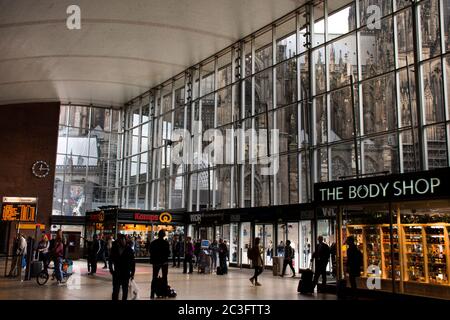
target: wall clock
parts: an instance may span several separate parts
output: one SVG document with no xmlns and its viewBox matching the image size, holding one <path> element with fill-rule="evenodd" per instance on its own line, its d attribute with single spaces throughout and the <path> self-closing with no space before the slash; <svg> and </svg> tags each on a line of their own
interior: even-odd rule
<svg viewBox="0 0 450 320">
<path fill-rule="evenodd" d="M 44 161 L 37 161 L 33 164 L 32 169 L 32 171 L 35 176 L 39 178 L 44 178 L 49 174 L 50 170 L 50 166 Z"/>
</svg>

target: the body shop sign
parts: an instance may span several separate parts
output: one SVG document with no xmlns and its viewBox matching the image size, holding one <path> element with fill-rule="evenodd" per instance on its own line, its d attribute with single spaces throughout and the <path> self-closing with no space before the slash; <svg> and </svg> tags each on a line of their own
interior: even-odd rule
<svg viewBox="0 0 450 320">
<path fill-rule="evenodd" d="M 366 178 L 315 184 L 315 201 L 321 204 L 331 204 L 361 202 L 388 201 L 414 200 L 429 199 L 450 198 L 450 170 L 448 168 L 422 172 L 391 175 L 380 177 Z"/>
</svg>

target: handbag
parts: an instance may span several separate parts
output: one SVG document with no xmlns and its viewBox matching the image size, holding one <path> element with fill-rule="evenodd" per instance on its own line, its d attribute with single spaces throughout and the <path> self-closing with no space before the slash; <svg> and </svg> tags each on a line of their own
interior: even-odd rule
<svg viewBox="0 0 450 320">
<path fill-rule="evenodd" d="M 139 300 L 139 288 L 136 283 L 134 279 L 131 279 L 129 283 L 129 292 L 131 292 L 131 300 Z"/>
</svg>

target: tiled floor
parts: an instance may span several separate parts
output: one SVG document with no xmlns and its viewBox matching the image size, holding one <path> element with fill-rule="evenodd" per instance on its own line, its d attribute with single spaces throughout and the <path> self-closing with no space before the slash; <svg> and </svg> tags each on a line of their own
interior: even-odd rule
<svg viewBox="0 0 450 320">
<path fill-rule="evenodd" d="M 182 274 L 182 269 L 169 267 L 169 284 L 179 293 L 176 299 L 191 300 L 226 300 L 230 299 L 267 300 L 332 300 L 336 299 L 335 295 L 329 294 L 315 294 L 311 296 L 300 295 L 296 291 L 299 279 L 287 277 L 283 278 L 273 276 L 271 271 L 267 270 L 260 277 L 261 287 L 252 286 L 248 279 L 253 271 L 245 269 L 230 268 L 228 275 L 218 276 L 214 274 L 199 274 L 195 272 L 189 275 Z M 102 270 L 102 266 L 99 262 L 97 276 L 87 276 L 86 261 L 75 261 L 74 266 L 75 273 L 71 278 L 66 286 L 56 286 L 56 281 L 50 281 L 44 286 L 39 286 L 34 279 L 22 282 L 18 280 L 3 277 L 3 271 L 0 275 L 0 300 L 38 299 L 75 300 L 81 299 L 88 300 L 101 300 L 110 299 L 112 290 L 111 277 L 108 270 Z M 149 299 L 149 292 L 151 277 L 151 267 L 147 264 L 138 264 L 135 279 L 140 289 L 140 299 Z"/>
</svg>

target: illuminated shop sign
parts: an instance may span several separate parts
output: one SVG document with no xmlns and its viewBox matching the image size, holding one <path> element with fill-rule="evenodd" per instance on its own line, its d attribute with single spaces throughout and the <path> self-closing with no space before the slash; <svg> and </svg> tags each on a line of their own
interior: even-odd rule
<svg viewBox="0 0 450 320">
<path fill-rule="evenodd" d="M 159 215 L 159 221 L 163 223 L 170 223 L 172 221 L 172 217 L 170 213 L 166 212 L 164 212 Z"/>
<path fill-rule="evenodd" d="M 91 214 L 88 219 L 90 220 L 88 221 L 100 223 L 104 222 L 105 218 L 105 214 L 104 211 L 100 211 L 100 212 L 95 214 Z"/>
<path fill-rule="evenodd" d="M 328 204 L 344 202 L 370 202 L 384 200 L 389 201 L 431 199 L 450 197 L 450 169 L 440 169 L 431 171 L 392 175 L 381 177 L 360 179 L 356 179 L 327 183 L 317 183 L 314 188 L 316 201 L 322 204 Z"/>
<path fill-rule="evenodd" d="M 134 216 L 134 220 L 141 221 L 149 221 L 153 222 L 154 221 L 158 221 L 159 219 L 159 215 L 149 214 L 145 214 L 135 213 Z"/>
<path fill-rule="evenodd" d="M 162 223 L 169 223 L 172 221 L 172 217 L 170 213 L 166 212 L 164 212 L 159 215 L 153 214 L 149 214 L 135 213 L 134 216 L 134 220 L 141 221 L 157 222 L 158 221 Z"/>
<path fill-rule="evenodd" d="M 190 214 L 190 219 L 191 223 L 201 223 L 201 222 L 206 220 L 209 221 L 223 221 L 224 219 L 224 214 L 220 213 L 199 213 L 195 214 Z M 237 218 L 238 218 L 237 214 L 232 217 Z"/>
</svg>

